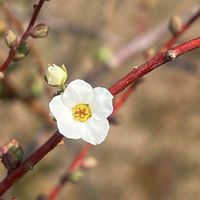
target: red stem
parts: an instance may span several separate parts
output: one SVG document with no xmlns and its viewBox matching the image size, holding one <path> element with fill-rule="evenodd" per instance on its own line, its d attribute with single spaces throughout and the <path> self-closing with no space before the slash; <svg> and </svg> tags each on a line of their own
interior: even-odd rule
<svg viewBox="0 0 200 200">
<path fill-rule="evenodd" d="M 68 174 L 77 170 L 82 164 L 82 163 L 87 155 L 92 146 L 92 145 L 87 143 L 76 156 L 69 168 L 67 172 L 67 173 L 64 174 L 61 178 L 62 181 L 61 181 L 59 185 L 52 189 L 52 190 L 49 194 L 47 199 L 49 200 L 53 200 L 57 197 L 63 186 L 68 180 L 67 178 Z"/>
<path fill-rule="evenodd" d="M 9 174 L 0 184 L 0 196 L 11 186 L 21 177 L 30 170 L 49 152 L 56 147 L 58 143 L 62 140 L 63 136 L 57 131 L 49 138 L 49 140 L 45 143 L 38 149 L 29 157 L 16 169 Z"/>
<path fill-rule="evenodd" d="M 138 80 L 138 79 L 142 77 L 154 69 L 165 63 L 166 63 L 174 59 L 167 56 L 167 54 L 169 51 L 167 51 L 162 53 L 161 53 L 156 56 L 145 63 L 141 65 L 137 68 L 135 70 L 135 68 L 117 82 L 111 87 L 110 87 L 109 91 L 114 95 L 118 94 L 119 93 L 131 84 Z M 173 51 L 176 56 L 177 57 L 181 55 L 197 48 L 200 47 L 200 37 L 194 39 L 179 45 L 175 47 L 170 50 L 171 51 Z"/>
<path fill-rule="evenodd" d="M 194 15 L 183 25 L 181 30 L 177 33 L 172 36 L 166 43 L 163 48 L 163 50 L 166 50 L 172 48 L 173 46 L 176 42 L 179 37 L 194 23 L 199 16 L 200 18 L 200 9 L 198 9 L 198 11 L 194 13 Z"/>
<path fill-rule="evenodd" d="M 114 116 L 118 111 L 121 106 L 125 103 L 128 98 L 132 93 L 134 89 L 133 85 L 132 87 L 131 85 L 121 96 L 119 100 L 116 100 L 115 104 L 114 102 L 114 108 L 111 116 Z"/>
<path fill-rule="evenodd" d="M 34 25 L 40 11 L 42 6 L 46 0 L 40 0 L 38 4 L 36 5 L 34 5 L 34 11 L 30 22 L 26 30 L 22 36 L 18 43 L 15 47 L 10 49 L 9 54 L 6 60 L 0 67 L 0 72 L 5 72 L 7 69 L 9 65 L 12 61 L 17 51 L 17 49 L 20 45 L 24 43 L 27 38 L 29 37 Z"/>
<path fill-rule="evenodd" d="M 63 137 L 63 136 L 56 132 L 50 139 L 37 150 L 28 158 L 16 169 L 5 178 L 0 184 L 0 195 L 1 195 L 20 178 L 27 172 L 31 169 L 29 168 L 32 167 L 38 162 L 51 150 L 60 142 Z M 160 54 L 150 60 L 144 64 L 143 64 L 136 69 L 135 68 L 125 76 L 122 78 L 111 87 L 110 87 L 109 91 L 114 95 L 118 94 L 120 92 L 133 83 L 154 69 L 165 63 L 166 63 L 172 60 L 172 57 L 168 56 L 169 52 L 169 51 Z M 197 38 L 179 45 L 173 48 L 170 52 L 177 55 L 175 56 L 177 57 L 183 54 L 199 47 L 200 47 L 200 37 Z"/>
</svg>

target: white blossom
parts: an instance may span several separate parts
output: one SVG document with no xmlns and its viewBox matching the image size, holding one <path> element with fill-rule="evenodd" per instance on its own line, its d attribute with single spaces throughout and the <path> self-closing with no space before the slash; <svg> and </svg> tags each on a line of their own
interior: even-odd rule
<svg viewBox="0 0 200 200">
<path fill-rule="evenodd" d="M 50 109 L 51 113 L 56 119 L 59 132 L 68 138 L 75 139 L 81 138 L 87 142 L 94 145 L 102 143 L 105 139 L 108 133 L 109 129 L 109 123 L 107 117 L 112 113 L 113 109 L 113 105 L 112 101 L 113 97 L 111 93 L 105 88 L 101 87 L 97 87 L 93 89 L 90 84 L 82 80 L 77 79 L 71 82 L 67 87 L 62 94 L 54 97 L 49 104 Z"/>
</svg>

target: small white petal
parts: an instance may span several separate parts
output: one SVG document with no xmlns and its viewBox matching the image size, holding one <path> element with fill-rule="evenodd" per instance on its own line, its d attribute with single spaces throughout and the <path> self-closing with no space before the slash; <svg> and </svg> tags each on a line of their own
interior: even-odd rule
<svg viewBox="0 0 200 200">
<path fill-rule="evenodd" d="M 74 120 L 73 119 L 71 108 L 70 110 L 69 108 L 65 106 L 64 101 L 63 103 L 61 95 L 57 95 L 59 96 L 56 96 L 50 101 L 49 106 L 51 113 L 56 119 L 56 120 L 60 120 L 67 121 L 70 123 Z"/>
<path fill-rule="evenodd" d="M 99 120 L 95 120 L 95 119 L 91 117 L 86 123 L 87 123 L 87 132 L 86 132 L 82 135 L 82 139 L 91 144 L 96 145 L 102 143 L 105 139 L 108 133 L 109 129 L 109 123 L 107 119 Z"/>
<path fill-rule="evenodd" d="M 105 88 L 99 87 L 95 87 L 97 88 L 94 88 L 94 97 L 91 103 L 91 106 L 92 114 L 95 119 L 104 119 L 106 118 L 112 113 L 113 109 L 113 101 L 112 103 L 113 95 Z"/>
<path fill-rule="evenodd" d="M 58 121 L 57 122 L 59 132 L 67 138 L 73 139 L 77 139 L 81 138 L 82 135 L 85 135 L 88 129 L 86 123 L 79 122 L 74 120 L 74 121 L 70 123 L 67 121 L 60 120 Z"/>
<path fill-rule="evenodd" d="M 89 104 L 92 101 L 93 97 L 93 87 L 92 89 L 91 85 L 84 81 L 79 79 L 73 81 L 68 85 L 63 94 L 63 100 L 66 104 L 66 106 L 71 107 L 73 107 L 78 104 L 81 103 Z"/>
</svg>

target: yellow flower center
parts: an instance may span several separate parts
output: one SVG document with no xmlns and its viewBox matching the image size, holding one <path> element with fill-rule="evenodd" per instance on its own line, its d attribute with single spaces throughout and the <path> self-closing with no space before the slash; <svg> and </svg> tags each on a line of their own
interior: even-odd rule
<svg viewBox="0 0 200 200">
<path fill-rule="evenodd" d="M 87 121 L 92 115 L 90 108 L 91 107 L 87 104 L 78 104 L 72 108 L 72 111 L 74 119 L 78 121 L 83 122 Z"/>
</svg>

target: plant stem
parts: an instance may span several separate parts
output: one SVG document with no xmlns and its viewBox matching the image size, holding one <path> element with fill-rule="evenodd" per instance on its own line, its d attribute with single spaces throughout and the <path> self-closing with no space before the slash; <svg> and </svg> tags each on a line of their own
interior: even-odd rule
<svg viewBox="0 0 200 200">
<path fill-rule="evenodd" d="M 39 3 L 34 5 L 34 11 L 32 17 L 28 26 L 26 30 L 20 39 L 17 45 L 17 46 L 14 47 L 10 49 L 9 54 L 6 60 L 0 67 L 0 72 L 5 72 L 7 69 L 9 65 L 12 61 L 17 51 L 17 48 L 26 41 L 27 38 L 29 37 L 34 25 L 40 11 L 43 5 L 46 0 L 40 0 Z"/>
<path fill-rule="evenodd" d="M 32 170 L 35 165 L 49 152 L 56 147 L 58 143 L 62 140 L 63 136 L 57 131 L 49 138 L 49 140 L 45 143 L 29 157 L 17 168 L 13 171 L 1 182 L 0 187 L 0 195 L 4 194 L 5 191 L 11 186 L 21 177 L 29 171 Z"/>
<path fill-rule="evenodd" d="M 122 78 L 113 85 L 109 90 L 113 95 L 115 95 L 119 93 L 133 83 L 156 68 L 174 59 L 167 55 L 170 51 L 174 53 L 176 56 L 177 57 L 190 51 L 200 47 L 200 37 L 197 38 L 181 44 L 175 47 L 170 50 L 159 54 L 145 63 L 141 65 L 136 69 L 135 68 Z"/>
</svg>

